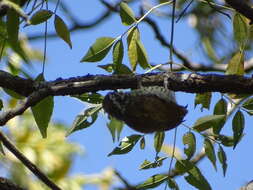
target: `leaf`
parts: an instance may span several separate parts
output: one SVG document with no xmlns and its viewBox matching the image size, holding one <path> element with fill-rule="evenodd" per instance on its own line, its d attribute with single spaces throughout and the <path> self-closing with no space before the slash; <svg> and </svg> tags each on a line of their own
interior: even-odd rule
<svg viewBox="0 0 253 190">
<path fill-rule="evenodd" d="M 173 178 L 168 178 L 168 182 L 167 180 L 168 184 L 168 186 L 169 186 L 171 190 L 179 190 L 179 188 L 176 182 Z"/>
<path fill-rule="evenodd" d="M 220 140 L 222 144 L 223 145 L 229 147 L 234 146 L 234 141 L 233 137 L 222 135 L 220 134 L 217 138 L 217 140 Z"/>
<path fill-rule="evenodd" d="M 226 100 L 223 99 L 225 98 L 221 98 L 216 104 L 214 108 L 214 115 L 224 115 L 226 116 L 227 114 L 227 104 Z M 225 116 L 224 119 L 219 121 L 219 123 L 218 121 L 216 127 L 213 128 L 213 132 L 216 134 L 219 134 L 226 121 L 226 117 Z"/>
<path fill-rule="evenodd" d="M 67 27 L 67 26 L 63 20 L 57 15 L 55 15 L 54 24 L 57 35 L 67 43 L 72 50 L 72 43 L 70 37 L 70 33 Z"/>
<path fill-rule="evenodd" d="M 199 103 L 201 106 L 201 111 L 203 111 L 203 108 L 209 109 L 211 100 L 212 94 L 211 92 L 207 92 L 205 93 L 197 93 L 195 97 L 195 101 L 194 106 L 196 107 Z"/>
<path fill-rule="evenodd" d="M 113 47 L 113 62 L 114 68 L 116 72 L 119 72 L 120 66 L 121 68 L 124 52 L 124 48 L 122 40 L 118 40 L 120 41 L 117 41 Z"/>
<path fill-rule="evenodd" d="M 12 49 L 26 62 L 28 62 L 28 58 L 26 54 L 20 44 L 19 39 L 19 16 L 15 9 L 9 9 L 7 13 L 7 23 L 6 25 L 8 37 L 8 42 Z M 14 3 L 11 4 L 18 6 L 18 5 Z"/>
<path fill-rule="evenodd" d="M 0 98 L 0 112 L 2 110 L 3 106 L 3 102 Z"/>
<path fill-rule="evenodd" d="M 240 14 L 236 12 L 234 16 L 233 23 L 233 29 L 234 37 L 237 42 L 239 47 L 242 49 L 243 49 L 247 40 L 248 36 L 249 30 L 246 20 L 246 18 Z"/>
<path fill-rule="evenodd" d="M 233 118 L 232 123 L 233 133 L 234 143 L 234 147 L 232 148 L 235 148 L 238 143 L 243 135 L 243 131 L 245 126 L 245 121 L 244 116 L 240 110 L 238 111 L 237 111 Z"/>
<path fill-rule="evenodd" d="M 98 38 L 89 49 L 87 53 L 85 55 L 81 60 L 81 62 L 97 62 L 102 60 L 108 53 L 112 46 L 115 41 L 115 39 L 110 37 L 100 37 L 102 38 Z"/>
<path fill-rule="evenodd" d="M 54 100 L 53 96 L 48 96 L 50 97 L 47 97 L 42 100 L 30 109 L 32 109 L 32 112 L 37 125 L 38 126 L 40 131 L 43 138 L 46 138 L 47 136 L 47 131 L 48 125 L 50 121 L 53 112 L 54 104 Z"/>
<path fill-rule="evenodd" d="M 40 10 L 34 13 L 30 19 L 30 24 L 33 25 L 37 25 L 42 23 L 48 20 L 54 13 L 52 11 L 48 10 L 41 9 L 43 10 Z"/>
<path fill-rule="evenodd" d="M 194 133 L 190 132 L 186 132 L 188 133 L 184 134 L 183 139 L 183 144 L 187 146 L 184 148 L 184 152 L 187 156 L 187 159 L 190 160 L 194 154 L 196 150 L 196 139 Z"/>
<path fill-rule="evenodd" d="M 191 161 L 187 160 L 177 160 L 176 165 L 175 163 L 176 172 L 178 172 L 180 174 L 186 173 L 187 172 L 193 168 L 194 166 L 194 165 Z"/>
<path fill-rule="evenodd" d="M 16 11 L 12 9 L 10 9 L 9 11 L 8 9 L 7 16 L 7 29 L 8 37 L 8 41 L 12 46 L 16 46 L 18 43 L 19 27 L 19 17 Z"/>
<path fill-rule="evenodd" d="M 122 2 L 120 4 L 120 12 L 121 22 L 125 25 L 130 25 L 136 21 L 135 18 L 134 12 L 132 10 L 126 3 Z"/>
<path fill-rule="evenodd" d="M 103 100 L 104 99 L 102 95 L 98 93 L 83 93 L 85 94 L 78 95 L 74 95 L 71 97 L 74 97 L 84 102 L 90 103 L 93 104 L 101 104 Z"/>
<path fill-rule="evenodd" d="M 217 170 L 216 163 L 216 157 L 213 145 L 210 140 L 206 138 L 204 142 L 205 154 L 206 154 L 208 158 L 211 162 L 213 165 L 215 169 L 216 170 Z"/>
<path fill-rule="evenodd" d="M 47 129 L 53 112 L 54 104 L 54 97 L 52 96 L 48 96 L 39 102 L 34 106 L 31 107 L 32 112 L 36 123 L 38 127 L 43 138 L 46 138 L 47 136 Z M 39 74 L 35 80 L 36 81 L 45 81 L 43 74 Z"/>
<path fill-rule="evenodd" d="M 120 136 L 120 134 L 122 130 L 124 123 L 121 121 L 120 121 L 113 117 L 111 117 L 111 119 L 109 123 L 107 123 L 107 126 L 112 136 L 113 141 L 114 143 L 115 139 L 119 140 Z"/>
<path fill-rule="evenodd" d="M 144 161 L 141 165 L 139 169 L 141 170 L 155 168 L 162 166 L 163 159 L 164 160 L 168 158 L 169 157 L 159 157 L 159 158 L 154 161 L 156 162 L 151 162 L 147 160 L 144 160 Z"/>
<path fill-rule="evenodd" d="M 121 64 L 118 71 L 115 71 L 115 74 L 133 74 L 133 73 L 130 68 L 123 64 Z"/>
<path fill-rule="evenodd" d="M 248 110 L 253 110 L 253 98 L 248 99 L 247 101 L 243 103 L 242 107 Z"/>
<path fill-rule="evenodd" d="M 110 154 L 109 152 L 108 156 L 115 155 L 125 154 L 131 151 L 135 145 L 139 140 L 142 136 L 143 135 L 133 135 L 126 137 L 122 139 L 118 147 L 114 148 L 114 149 Z"/>
<path fill-rule="evenodd" d="M 149 67 L 148 59 L 146 50 L 145 49 L 141 41 L 139 40 L 136 41 L 137 47 L 137 52 L 138 62 L 143 69 L 145 69 Z"/>
<path fill-rule="evenodd" d="M 186 181 L 193 186 L 200 190 L 212 190 L 211 186 L 210 185 L 206 179 L 202 174 L 199 169 L 195 166 L 190 170 L 188 172 L 189 175 L 185 177 Z"/>
<path fill-rule="evenodd" d="M 145 189 L 154 188 L 158 186 L 164 182 L 164 181 L 168 180 L 168 175 L 158 174 L 156 175 L 154 175 L 149 178 L 144 182 L 141 184 L 136 186 L 137 189 Z"/>
<path fill-rule="evenodd" d="M 110 73 L 112 73 L 114 69 L 114 65 L 112 64 L 108 64 L 104 65 L 98 65 L 99 68 L 101 68 L 106 71 Z"/>
<path fill-rule="evenodd" d="M 226 154 L 221 146 L 219 146 L 218 154 L 218 158 L 222 166 L 223 172 L 224 177 L 225 177 L 227 168 L 227 159 Z"/>
<path fill-rule="evenodd" d="M 68 136 L 74 132 L 82 129 L 90 127 L 96 120 L 98 116 L 98 112 L 102 109 L 102 106 L 100 105 L 96 105 L 98 106 L 91 107 L 85 110 L 83 114 L 81 115 L 77 115 L 77 116 L 74 121 L 70 130 L 68 131 L 66 136 Z M 88 120 L 91 116 L 91 121 L 89 122 Z"/>
<path fill-rule="evenodd" d="M 138 61 L 137 43 L 138 40 L 140 40 L 140 36 L 138 28 L 133 28 L 129 33 L 127 37 L 128 51 L 128 57 L 133 71 L 137 70 L 136 69 L 136 68 Z"/>
<path fill-rule="evenodd" d="M 206 37 L 205 36 L 202 40 L 203 46 L 204 44 L 204 49 L 207 54 L 207 55 L 210 59 L 216 63 L 219 63 L 220 61 L 216 54 L 215 50 L 214 49 L 211 40 L 210 42 L 210 38 Z"/>
<path fill-rule="evenodd" d="M 19 94 L 12 90 L 5 88 L 3 88 L 4 92 L 6 93 L 10 96 L 16 99 L 24 99 L 25 97 Z"/>
<path fill-rule="evenodd" d="M 143 136 L 140 141 L 140 147 L 142 150 L 145 149 L 145 143 L 146 145 L 145 141 L 145 137 Z"/>
<path fill-rule="evenodd" d="M 226 71 L 226 74 L 233 75 L 233 74 L 236 75 L 243 75 L 244 73 L 244 53 L 240 51 L 238 51 L 231 59 L 228 64 Z"/>
<path fill-rule="evenodd" d="M 156 132 L 154 138 L 154 147 L 156 151 L 156 153 L 159 153 L 160 152 L 164 141 L 165 135 L 165 133 L 163 132 Z"/>
<path fill-rule="evenodd" d="M 210 115 L 202 117 L 201 117 L 197 120 L 193 126 L 193 128 L 199 132 L 206 130 L 212 127 L 214 128 L 218 125 L 221 120 L 224 120 L 225 116 L 226 115 Z"/>
</svg>

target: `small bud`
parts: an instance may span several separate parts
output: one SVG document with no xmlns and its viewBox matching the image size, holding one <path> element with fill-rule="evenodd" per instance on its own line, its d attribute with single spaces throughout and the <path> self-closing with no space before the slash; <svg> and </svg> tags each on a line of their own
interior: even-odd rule
<svg viewBox="0 0 253 190">
<path fill-rule="evenodd" d="M 172 129 L 182 123 L 183 119 L 187 112 L 186 108 L 177 104 L 175 98 L 174 92 L 164 88 L 164 87 L 153 86 L 151 87 L 146 87 L 128 92 L 116 92 L 108 93 L 105 97 L 103 103 L 103 107 L 106 112 L 110 115 L 118 119 L 123 121 L 130 127 L 135 130 L 139 132 L 146 133 L 151 133 L 159 131 L 164 131 Z"/>
</svg>

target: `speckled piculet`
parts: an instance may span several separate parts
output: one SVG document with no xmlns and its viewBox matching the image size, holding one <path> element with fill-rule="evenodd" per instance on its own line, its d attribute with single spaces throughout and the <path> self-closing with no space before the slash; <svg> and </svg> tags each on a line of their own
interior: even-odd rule
<svg viewBox="0 0 253 190">
<path fill-rule="evenodd" d="M 135 130 L 139 132 L 146 133 L 151 133 L 159 131 L 166 131 L 174 128 L 182 123 L 184 117 L 187 113 L 186 107 L 181 106 L 176 103 L 175 95 L 174 92 L 164 88 L 164 87 L 153 86 L 151 87 L 143 87 L 139 89 L 133 90 L 129 92 L 116 92 L 108 93 L 105 97 L 103 103 L 103 107 L 106 112 L 110 115 L 118 119 L 123 121 L 130 127 Z"/>
</svg>

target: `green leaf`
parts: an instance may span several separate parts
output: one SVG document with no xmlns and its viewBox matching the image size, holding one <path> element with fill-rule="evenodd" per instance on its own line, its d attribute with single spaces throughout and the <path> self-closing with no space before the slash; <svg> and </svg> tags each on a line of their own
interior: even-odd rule
<svg viewBox="0 0 253 190">
<path fill-rule="evenodd" d="M 128 57 L 133 71 L 137 70 L 136 69 L 136 68 L 138 61 L 137 43 L 137 41 L 141 40 L 140 39 L 140 36 L 138 28 L 133 28 L 129 33 L 127 37 L 128 51 Z"/>
<path fill-rule="evenodd" d="M 164 141 L 165 135 L 165 133 L 163 132 L 156 132 L 154 138 L 154 147 L 157 153 L 159 153 L 160 152 Z"/>
<path fill-rule="evenodd" d="M 108 156 L 115 155 L 125 154 L 131 151 L 135 145 L 139 140 L 142 136 L 143 135 L 133 135 L 126 137 L 122 139 L 118 147 L 114 148 L 114 149 L 110 154 L 109 152 Z"/>
<path fill-rule="evenodd" d="M 6 25 L 8 37 L 8 42 L 12 49 L 26 62 L 28 62 L 28 58 L 26 54 L 20 44 L 19 39 L 19 16 L 15 9 L 9 9 L 7 13 L 7 25 Z M 15 4 L 16 3 L 11 3 L 14 4 L 17 6 L 19 6 Z"/>
<path fill-rule="evenodd" d="M 213 165 L 215 169 L 216 170 L 217 170 L 216 163 L 216 157 L 213 145 L 210 140 L 206 138 L 204 142 L 205 154 L 206 154 L 208 159 L 210 160 Z"/>
<path fill-rule="evenodd" d="M 227 114 L 227 104 L 226 100 L 223 99 L 225 98 L 221 98 L 216 104 L 214 108 L 214 115 L 224 115 L 226 116 Z M 219 121 L 219 123 L 218 121 L 216 127 L 213 128 L 213 132 L 216 134 L 219 134 L 226 121 L 226 117 L 225 116 L 224 119 Z"/>
<path fill-rule="evenodd" d="M 115 71 L 115 74 L 133 74 L 133 73 L 130 68 L 123 64 L 121 64 L 118 71 Z"/>
<path fill-rule="evenodd" d="M 42 23 L 48 20 L 54 13 L 52 11 L 48 10 L 42 10 L 44 9 L 40 10 L 34 13 L 30 19 L 30 24 L 33 25 L 37 25 Z"/>
<path fill-rule="evenodd" d="M 84 113 L 85 114 L 79 115 L 78 114 L 74 121 L 70 130 L 68 131 L 66 136 L 68 136 L 74 132 L 82 129 L 90 127 L 96 120 L 98 116 L 98 112 L 102 109 L 102 106 L 100 105 L 96 105 L 98 106 L 91 107 L 85 110 Z M 89 122 L 88 120 L 91 116 L 91 121 Z"/>
<path fill-rule="evenodd" d="M 12 97 L 16 99 L 24 99 L 25 97 L 19 94 L 12 90 L 4 88 L 5 89 L 3 89 L 5 93 L 6 93 Z"/>
<path fill-rule="evenodd" d="M 43 138 L 46 138 L 47 136 L 47 131 L 48 125 L 50 121 L 53 112 L 54 104 L 54 100 L 53 96 L 48 96 L 50 97 L 47 97 L 42 100 L 30 109 L 32 109 L 32 112 L 37 125 L 38 126 L 40 131 Z"/>
<path fill-rule="evenodd" d="M 87 53 L 85 55 L 81 60 L 81 62 L 97 62 L 102 60 L 108 53 L 115 41 L 115 39 L 110 37 L 100 37 L 102 38 L 98 38 L 95 42 L 89 49 Z"/>
<path fill-rule="evenodd" d="M 104 65 L 98 65 L 99 68 L 101 68 L 106 71 L 110 73 L 112 73 L 114 69 L 114 65 L 112 64 L 108 64 Z"/>
<path fill-rule="evenodd" d="M 234 143 L 234 147 L 232 148 L 235 148 L 238 143 L 243 135 L 243 131 L 245 126 L 245 121 L 243 113 L 239 110 L 240 111 L 237 111 L 233 118 L 232 123 L 233 133 Z"/>
<path fill-rule="evenodd" d="M 185 177 L 186 181 L 193 186 L 200 190 L 212 190 L 211 186 L 210 185 L 206 179 L 202 174 L 199 169 L 195 166 L 190 170 L 188 172 L 189 175 Z"/>
<path fill-rule="evenodd" d="M 47 129 L 53 112 L 54 104 L 54 97 L 52 96 L 48 96 L 42 100 L 34 106 L 31 107 L 32 112 L 36 123 L 38 127 L 43 138 L 46 138 L 47 136 Z M 45 81 L 43 74 L 39 74 L 35 80 L 36 81 Z"/>
<path fill-rule="evenodd" d="M 114 68 L 116 72 L 119 72 L 120 67 L 122 64 L 123 57 L 124 53 L 124 48 L 122 40 L 118 40 L 120 41 L 117 41 L 113 47 L 113 65 L 115 66 Z"/>
<path fill-rule="evenodd" d="M 162 166 L 163 160 L 167 159 L 169 157 L 159 157 L 159 158 L 154 161 L 156 162 L 151 162 L 147 160 L 144 160 L 144 161 L 141 165 L 139 169 L 142 170 L 146 169 L 155 168 Z"/>
<path fill-rule="evenodd" d="M 211 41 L 210 38 L 206 37 L 205 36 L 202 40 L 202 42 L 204 46 L 205 52 L 206 52 L 208 57 L 213 61 L 216 63 L 219 63 L 220 61 L 216 54 L 215 50 L 214 49 Z"/>
<path fill-rule="evenodd" d="M 122 2 L 120 4 L 120 14 L 121 20 L 124 25 L 130 25 L 136 21 L 135 18 L 134 12 L 132 10 L 126 3 Z"/>
<path fill-rule="evenodd" d="M 180 174 L 186 173 L 187 172 L 193 168 L 194 166 L 194 165 L 191 161 L 187 160 L 177 160 L 176 165 L 175 163 L 176 172 L 178 172 Z"/>
<path fill-rule="evenodd" d="M 235 75 L 243 75 L 244 73 L 244 52 L 238 51 L 231 59 L 228 64 L 226 71 L 226 74 Z"/>
<path fill-rule="evenodd" d="M 85 94 L 77 95 L 73 95 L 72 97 L 78 98 L 80 100 L 84 102 L 90 103 L 93 104 L 101 104 L 104 98 L 101 94 L 97 93 L 83 93 Z"/>
<path fill-rule="evenodd" d="M 120 121 L 113 117 L 111 117 L 111 119 L 109 123 L 107 123 L 107 126 L 112 136 L 113 141 L 114 143 L 115 139 L 119 140 L 120 136 L 120 134 L 122 130 L 124 123 L 121 121 Z"/>
<path fill-rule="evenodd" d="M 234 141 L 233 137 L 222 135 L 220 134 L 217 138 L 217 140 L 220 140 L 222 144 L 223 145 L 229 147 L 234 146 Z"/>
<path fill-rule="evenodd" d="M 218 155 L 219 162 L 220 162 L 222 166 L 223 172 L 224 177 L 225 177 L 227 168 L 227 159 L 226 154 L 221 146 L 219 146 Z"/>
<path fill-rule="evenodd" d="M 195 102 L 194 104 L 195 108 L 199 103 L 201 106 L 201 110 L 202 112 L 204 108 L 209 109 L 211 100 L 212 94 L 211 92 L 207 92 L 205 93 L 197 93 L 195 97 Z"/>
<path fill-rule="evenodd" d="M 164 182 L 164 181 L 168 180 L 168 175 L 156 174 L 158 175 L 154 175 L 149 178 L 144 182 L 141 184 L 136 186 L 137 189 L 143 189 L 141 190 L 145 189 L 154 188 L 158 186 Z"/>
<path fill-rule="evenodd" d="M 253 98 L 248 99 L 247 101 L 243 103 L 242 107 L 248 110 L 253 110 Z"/>
<path fill-rule="evenodd" d="M 145 137 L 143 136 L 140 141 L 140 147 L 142 150 L 145 149 L 145 145 L 146 145 L 145 141 Z"/>
<path fill-rule="evenodd" d="M 247 19 L 242 15 L 236 12 L 234 16 L 233 23 L 233 29 L 234 37 L 237 42 L 239 47 L 242 49 L 243 49 L 247 40 L 248 36 L 249 30 L 247 22 Z"/>
<path fill-rule="evenodd" d="M 8 41 L 11 45 L 12 46 L 16 46 L 18 44 L 19 28 L 19 17 L 16 11 L 12 9 L 9 9 L 7 13 L 7 29 L 8 37 Z"/>
<path fill-rule="evenodd" d="M 137 42 L 136 40 L 137 48 L 137 52 L 138 62 L 143 69 L 149 68 L 148 58 L 147 53 L 144 47 L 144 46 L 140 40 L 138 40 Z"/>
<path fill-rule="evenodd" d="M 168 186 L 169 186 L 171 190 L 179 190 L 179 188 L 176 182 L 173 178 L 168 178 L 168 182 L 167 180 L 168 184 Z"/>
<path fill-rule="evenodd" d="M 3 106 L 3 102 L 0 98 L 0 112 L 2 110 Z"/>
<path fill-rule="evenodd" d="M 199 132 L 206 130 L 213 127 L 214 128 L 216 128 L 220 121 L 225 119 L 225 115 L 209 115 L 207 116 L 201 117 L 197 120 L 193 126 L 193 128 Z"/>
<path fill-rule="evenodd" d="M 196 139 L 194 133 L 190 132 L 186 132 L 188 133 L 184 134 L 183 139 L 183 144 L 187 146 L 184 148 L 184 152 L 187 156 L 187 159 L 190 160 L 194 154 L 196 150 Z"/>
<path fill-rule="evenodd" d="M 67 27 L 67 26 L 63 20 L 57 15 L 55 15 L 54 24 L 57 35 L 62 39 L 68 44 L 71 49 L 72 47 L 72 43 L 70 37 L 70 33 Z"/>
</svg>

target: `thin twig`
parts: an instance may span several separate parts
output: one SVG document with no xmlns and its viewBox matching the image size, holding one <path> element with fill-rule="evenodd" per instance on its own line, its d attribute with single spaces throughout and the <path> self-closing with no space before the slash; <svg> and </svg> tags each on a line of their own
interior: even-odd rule
<svg viewBox="0 0 253 190">
<path fill-rule="evenodd" d="M 155 36 L 160 43 L 165 47 L 170 48 L 168 49 L 172 49 L 173 52 L 177 57 L 178 58 L 183 62 L 184 66 L 188 67 L 189 69 L 191 64 L 191 62 L 186 58 L 188 57 L 186 57 L 180 53 L 173 47 L 172 48 L 170 44 L 169 44 L 161 33 L 157 24 L 157 23 L 150 18 L 146 17 L 144 20 L 153 30 L 155 34 Z"/>
<path fill-rule="evenodd" d="M 61 188 L 60 188 L 45 175 L 38 167 L 31 162 L 15 147 L 5 135 L 1 132 L 0 133 L 0 139 L 5 147 L 17 157 L 27 168 L 43 182 L 50 188 L 53 190 L 61 190 Z"/>
</svg>

